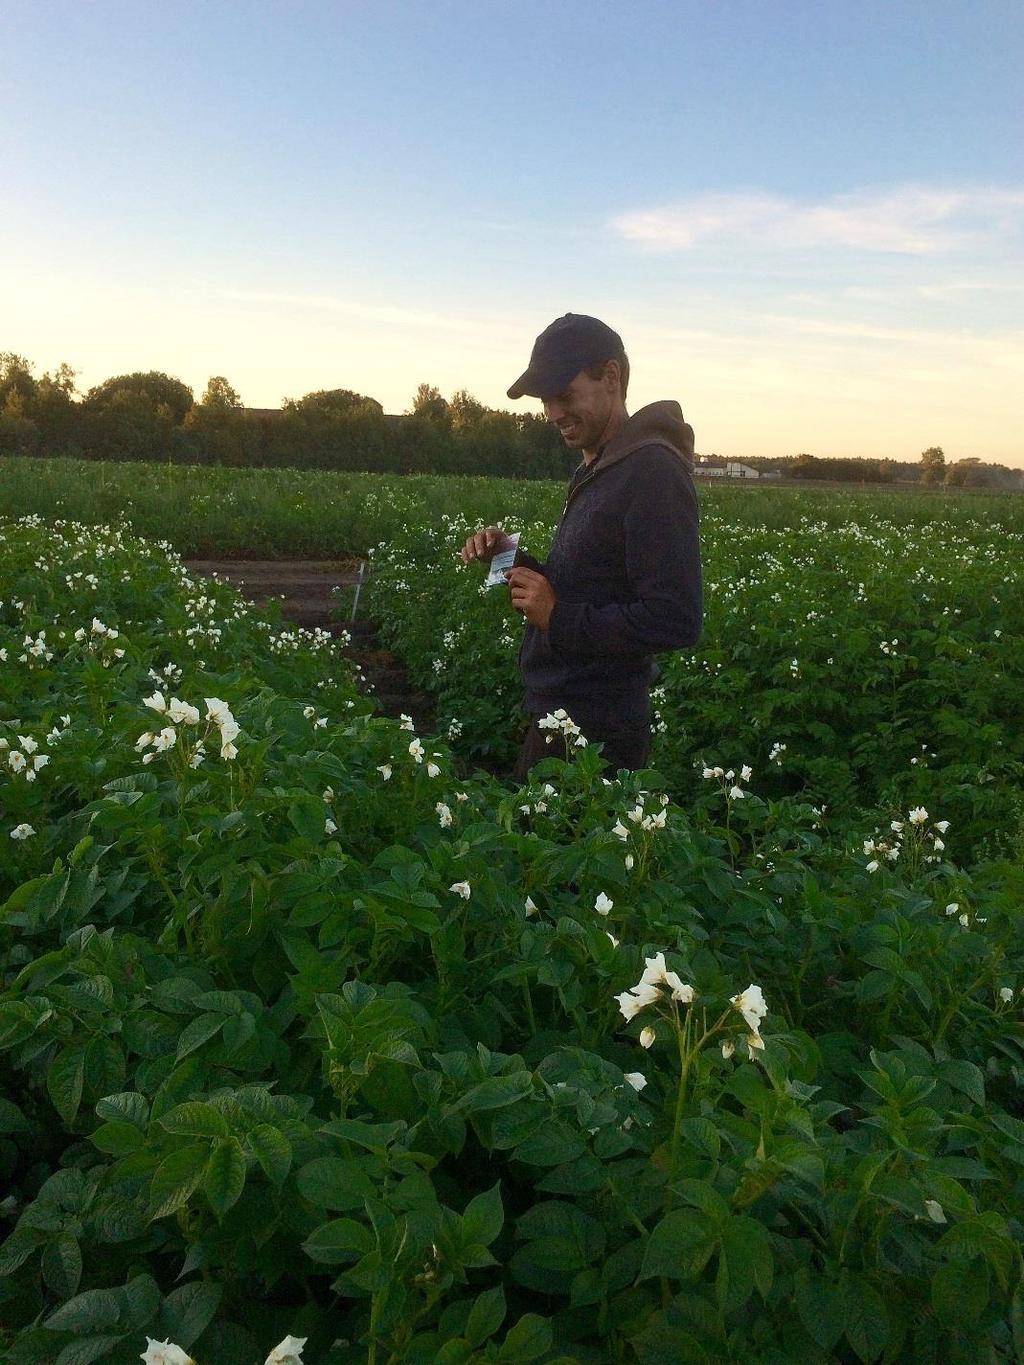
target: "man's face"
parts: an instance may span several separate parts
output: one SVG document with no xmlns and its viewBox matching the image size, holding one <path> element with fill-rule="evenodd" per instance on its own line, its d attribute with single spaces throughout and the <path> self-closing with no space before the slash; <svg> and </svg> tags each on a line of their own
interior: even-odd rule
<svg viewBox="0 0 1024 1365">
<path fill-rule="evenodd" d="M 617 387 L 614 375 L 609 376 L 607 368 L 600 379 L 592 379 L 584 372 L 580 372 L 565 390 L 557 395 L 543 400 L 544 413 L 547 421 L 557 426 L 569 448 L 591 451 L 597 448 L 611 418 Z"/>
</svg>

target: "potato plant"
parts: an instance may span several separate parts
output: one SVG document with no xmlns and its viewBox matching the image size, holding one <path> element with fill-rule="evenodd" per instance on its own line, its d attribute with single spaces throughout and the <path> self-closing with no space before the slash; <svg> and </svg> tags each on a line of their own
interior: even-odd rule
<svg viewBox="0 0 1024 1365">
<path fill-rule="evenodd" d="M 877 806 L 865 832 L 873 857 L 740 744 L 748 721 L 738 714 L 693 779 L 701 796 L 684 811 L 656 773 L 609 774 L 593 745 L 542 763 L 520 790 L 464 766 L 444 739 L 371 714 L 329 638 L 285 629 L 222 586 L 193 580 L 172 551 L 113 529 L 27 519 L 0 524 L 0 1212 L 0 1342 L 11 1365 L 126 1365 L 169 1341 L 200 1365 L 259 1365 L 273 1342 L 304 1344 L 305 1365 L 562 1362 L 1011 1361 L 1021 1355 L 1022 945 L 1020 863 L 997 850 L 969 865 L 942 798 Z M 455 575 L 469 609 L 502 610 Z"/>
</svg>

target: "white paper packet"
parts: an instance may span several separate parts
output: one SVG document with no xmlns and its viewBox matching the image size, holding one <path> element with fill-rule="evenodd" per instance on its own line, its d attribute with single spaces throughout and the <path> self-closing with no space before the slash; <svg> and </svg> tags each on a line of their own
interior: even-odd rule
<svg viewBox="0 0 1024 1365">
<path fill-rule="evenodd" d="M 507 574 L 513 567 L 520 537 L 520 533 L 516 532 L 510 536 L 511 545 L 506 549 L 494 555 L 491 561 L 490 570 L 484 584 L 486 588 L 505 585 Z"/>
</svg>

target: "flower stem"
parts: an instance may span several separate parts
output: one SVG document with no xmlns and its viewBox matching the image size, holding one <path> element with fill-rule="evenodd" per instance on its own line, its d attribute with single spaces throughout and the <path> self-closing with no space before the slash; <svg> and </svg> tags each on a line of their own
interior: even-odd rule
<svg viewBox="0 0 1024 1365">
<path fill-rule="evenodd" d="M 680 1026 L 678 1007 L 673 1005 L 680 1069 L 670 1146 L 670 1156 L 668 1186 L 666 1197 L 666 1206 L 670 1206 L 672 1199 L 671 1188 L 675 1180 L 679 1153 L 681 1123 L 685 1105 L 689 1070 L 692 1054 L 688 1047 L 691 1019 L 691 1013 L 687 1013 L 684 1023 Z"/>
</svg>

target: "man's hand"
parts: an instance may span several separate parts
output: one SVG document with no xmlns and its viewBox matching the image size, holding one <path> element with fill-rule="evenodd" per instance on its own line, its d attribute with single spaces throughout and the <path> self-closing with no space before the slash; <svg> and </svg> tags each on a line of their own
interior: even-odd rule
<svg viewBox="0 0 1024 1365">
<path fill-rule="evenodd" d="M 512 569 L 508 575 L 512 604 L 530 623 L 546 631 L 556 599 L 554 591 L 548 579 L 541 574 L 522 565 Z"/>
<path fill-rule="evenodd" d="M 467 564 L 475 561 L 490 562 L 494 555 L 512 547 L 511 538 L 500 527 L 490 526 L 469 537 L 461 551 L 462 563 Z"/>
</svg>

